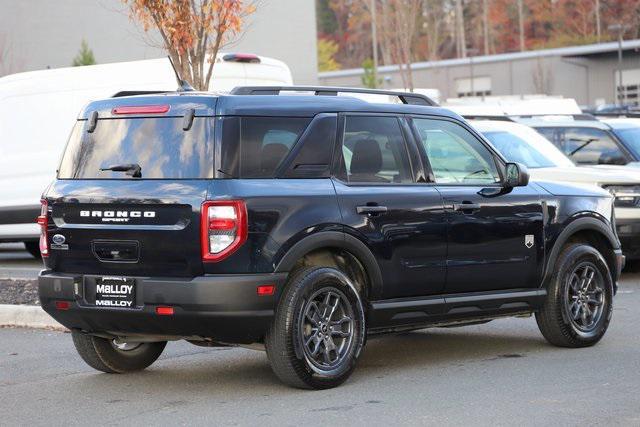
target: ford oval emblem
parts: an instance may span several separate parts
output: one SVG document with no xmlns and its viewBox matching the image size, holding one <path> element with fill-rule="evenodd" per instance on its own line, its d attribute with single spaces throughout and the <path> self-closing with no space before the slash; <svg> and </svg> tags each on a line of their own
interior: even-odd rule
<svg viewBox="0 0 640 427">
<path fill-rule="evenodd" d="M 64 244 L 65 240 L 66 240 L 64 236 L 60 234 L 55 234 L 52 238 L 52 242 L 57 245 L 61 245 Z"/>
</svg>

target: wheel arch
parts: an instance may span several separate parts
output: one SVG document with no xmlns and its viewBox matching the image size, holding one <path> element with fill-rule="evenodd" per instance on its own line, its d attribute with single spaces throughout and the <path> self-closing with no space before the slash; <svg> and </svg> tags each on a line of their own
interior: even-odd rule
<svg viewBox="0 0 640 427">
<path fill-rule="evenodd" d="M 355 260 L 360 266 L 365 276 L 364 290 L 366 299 L 375 298 L 381 294 L 383 283 L 381 271 L 373 254 L 362 241 L 346 233 L 334 231 L 323 231 L 303 238 L 290 248 L 276 265 L 275 273 L 290 272 L 296 269 L 302 260 L 313 258 L 318 259 L 315 255 L 326 253 L 337 255 L 342 252 Z M 323 261 L 317 260 L 315 265 L 323 265 Z"/>
<path fill-rule="evenodd" d="M 604 223 L 600 220 L 590 217 L 577 218 L 564 228 L 556 239 L 549 254 L 544 276 L 543 285 L 548 279 L 554 270 L 555 265 L 561 250 L 567 243 L 576 242 L 588 243 L 599 251 L 604 258 L 609 268 L 615 283 L 617 272 L 615 250 L 620 248 L 620 244 L 618 239 L 614 232 Z"/>
</svg>

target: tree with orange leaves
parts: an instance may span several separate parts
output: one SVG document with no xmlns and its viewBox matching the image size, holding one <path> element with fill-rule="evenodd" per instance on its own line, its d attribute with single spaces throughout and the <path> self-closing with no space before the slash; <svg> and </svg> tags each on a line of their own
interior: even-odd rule
<svg viewBox="0 0 640 427">
<path fill-rule="evenodd" d="M 217 53 L 225 45 L 241 34 L 243 18 L 255 11 L 254 3 L 241 0 L 121 0 L 130 7 L 130 16 L 140 22 L 146 32 L 153 27 L 158 30 L 166 49 L 181 77 L 198 90 L 208 90 Z"/>
</svg>

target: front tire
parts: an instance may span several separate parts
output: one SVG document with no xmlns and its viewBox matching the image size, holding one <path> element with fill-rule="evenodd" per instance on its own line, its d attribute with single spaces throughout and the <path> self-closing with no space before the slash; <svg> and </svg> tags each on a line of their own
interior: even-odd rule
<svg viewBox="0 0 640 427">
<path fill-rule="evenodd" d="M 612 315 L 613 281 L 608 266 L 600 253 L 594 248 L 585 244 L 571 244 L 563 249 L 555 265 L 556 270 L 548 283 L 546 300 L 540 312 L 536 313 L 536 320 L 542 334 L 550 343 L 557 346 L 574 348 L 591 346 L 597 343 L 604 335 L 608 327 Z"/>
<path fill-rule="evenodd" d="M 364 310 L 359 294 L 347 276 L 337 269 L 326 267 L 312 267 L 301 270 L 290 279 L 279 302 L 274 319 L 265 340 L 267 354 L 274 372 L 283 383 L 297 388 L 324 389 L 335 387 L 343 383 L 351 374 L 355 368 L 357 360 L 364 346 L 366 333 Z"/>
<path fill-rule="evenodd" d="M 97 370 L 107 373 L 126 373 L 145 369 L 157 360 L 166 346 L 166 342 L 137 343 L 135 344 L 117 344 L 112 340 L 85 334 L 74 330 L 72 333 L 72 339 L 77 351 L 82 358 L 88 365 Z"/>
</svg>

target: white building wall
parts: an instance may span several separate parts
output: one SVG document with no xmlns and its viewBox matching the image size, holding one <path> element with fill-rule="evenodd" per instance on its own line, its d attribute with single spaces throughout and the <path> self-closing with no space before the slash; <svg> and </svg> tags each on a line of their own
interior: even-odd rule
<svg viewBox="0 0 640 427">
<path fill-rule="evenodd" d="M 92 50 L 98 63 L 107 63 L 160 57 L 166 55 L 160 47 L 159 35 L 145 33 L 140 26 L 129 19 L 127 8 L 120 0 L 0 0 L 0 45 L 4 44 L 8 47 L 7 58 L 0 66 L 0 75 L 15 72 L 70 66 L 80 47 L 81 40 L 85 39 Z M 245 35 L 226 50 L 249 52 L 284 60 L 291 67 L 295 83 L 312 84 L 317 83 L 317 67 L 315 5 L 312 0 L 259 0 L 257 11 L 247 19 Z"/>
</svg>

